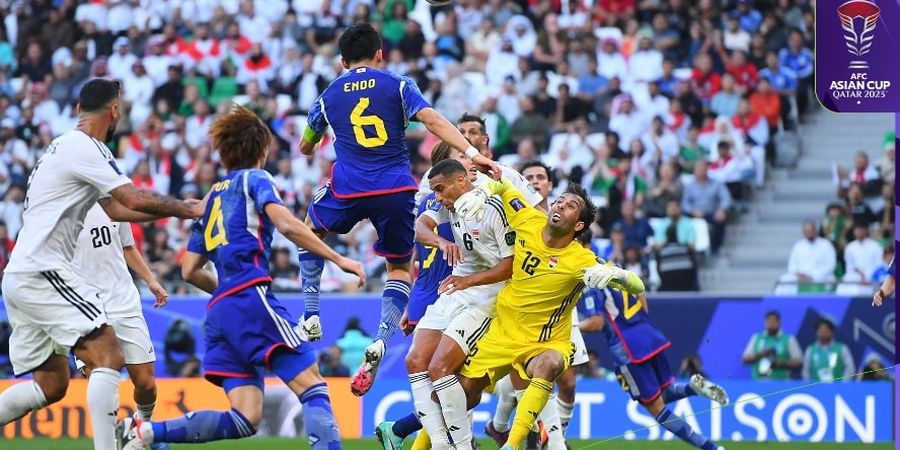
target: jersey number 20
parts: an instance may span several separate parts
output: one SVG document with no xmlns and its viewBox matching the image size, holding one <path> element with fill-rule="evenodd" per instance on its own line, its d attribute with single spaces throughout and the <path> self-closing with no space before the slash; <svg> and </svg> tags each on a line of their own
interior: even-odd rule
<svg viewBox="0 0 900 450">
<path fill-rule="evenodd" d="M 376 147 L 384 145 L 388 139 L 384 121 L 376 115 L 363 115 L 364 111 L 368 108 L 371 100 L 367 97 L 361 97 L 352 111 L 350 115 L 350 121 L 353 126 L 353 132 L 358 144 L 367 148 Z M 366 126 L 372 126 L 375 130 L 376 136 L 372 137 L 367 137 L 363 127 Z"/>
<path fill-rule="evenodd" d="M 213 203 L 204 232 L 204 239 L 207 252 L 211 251 L 219 246 L 228 244 L 224 224 L 224 216 L 221 209 L 221 197 L 216 197 L 213 201 Z"/>
</svg>

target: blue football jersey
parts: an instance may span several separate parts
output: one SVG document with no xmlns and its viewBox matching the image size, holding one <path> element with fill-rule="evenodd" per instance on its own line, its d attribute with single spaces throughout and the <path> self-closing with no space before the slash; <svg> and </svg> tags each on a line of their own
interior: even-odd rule
<svg viewBox="0 0 900 450">
<path fill-rule="evenodd" d="M 608 287 L 604 289 L 605 297 L 603 308 L 607 318 L 604 328 L 604 332 L 615 359 L 628 359 L 624 362 L 639 363 L 647 361 L 672 344 L 665 337 L 652 323 L 637 297 L 620 290 Z M 617 361 L 617 365 L 622 365 L 624 361 Z"/>
<path fill-rule="evenodd" d="M 436 301 L 438 296 L 437 291 L 441 281 L 451 274 L 452 268 L 444 260 L 443 252 L 438 247 L 428 247 L 417 241 L 415 245 L 416 249 L 418 274 L 416 280 L 412 297 L 417 297 L 416 292 L 425 295 L 431 294 Z M 426 210 L 431 209 L 435 205 L 441 206 L 435 199 L 435 195 L 431 193 L 419 204 L 416 211 L 417 217 L 421 216 Z M 437 234 L 450 242 L 454 242 L 451 224 L 447 222 L 437 226 Z"/>
<path fill-rule="evenodd" d="M 269 270 L 269 258 L 274 225 L 263 210 L 268 203 L 283 204 L 273 180 L 268 172 L 258 169 L 246 169 L 232 172 L 212 186 L 205 213 L 194 225 L 193 232 L 187 248 L 190 252 L 207 256 L 215 265 L 218 276 L 218 285 L 211 300 L 211 304 L 223 297 L 253 285 L 271 281 Z"/>
<path fill-rule="evenodd" d="M 322 136 L 330 125 L 335 135 L 334 147 L 336 155 L 336 161 L 332 169 L 331 185 L 334 193 L 338 198 L 348 198 L 370 196 L 417 189 L 416 183 L 412 175 L 405 134 L 408 123 L 419 111 L 430 106 L 411 79 L 373 68 L 363 67 L 351 70 L 334 80 L 324 91 L 308 113 L 308 126 L 318 135 Z"/>
</svg>

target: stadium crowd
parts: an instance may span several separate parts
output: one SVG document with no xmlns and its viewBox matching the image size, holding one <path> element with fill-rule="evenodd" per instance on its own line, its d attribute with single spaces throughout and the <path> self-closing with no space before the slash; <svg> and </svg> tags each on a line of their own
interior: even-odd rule
<svg viewBox="0 0 900 450">
<path fill-rule="evenodd" d="M 697 290 L 698 255 L 716 255 L 725 239 L 728 223 L 746 209 L 749 194 L 766 182 L 765 169 L 778 154 L 777 137 L 796 128 L 811 105 L 813 6 L 809 0 L 662 1 L 649 0 L 456 0 L 451 6 L 431 7 L 423 0 L 113 0 L 91 1 L 0 1 L 3 17 L 0 33 L 0 178 L 1 266 L 18 233 L 27 176 L 49 141 L 75 125 L 74 100 L 82 83 L 95 76 L 122 80 L 126 107 L 111 146 L 136 184 L 185 198 L 202 197 L 222 170 L 206 136 L 213 117 L 234 102 L 247 105 L 270 125 L 276 136 L 266 168 L 274 175 L 288 205 L 302 217 L 315 190 L 328 178 L 333 153 L 326 139 L 315 157 L 300 156 L 297 148 L 306 113 L 321 91 L 341 70 L 335 44 L 343 27 L 358 21 L 372 22 L 384 35 L 386 69 L 414 78 L 427 99 L 451 119 L 469 111 L 483 117 L 494 158 L 513 167 L 537 159 L 552 167 L 557 190 L 574 181 L 587 187 L 603 211 L 593 229 L 598 253 L 642 274 L 650 285 L 666 290 Z M 174 294 L 189 290 L 177 269 L 191 223 L 170 219 L 134 227 L 136 239 L 160 279 Z M 372 251 L 373 228 L 361 223 L 351 235 L 330 238 L 335 249 L 365 262 L 371 279 L 378 279 L 384 265 Z M 296 249 L 280 241 L 286 251 L 272 252 L 277 289 L 297 289 Z M 434 138 L 413 122 L 408 142 L 416 175 L 424 173 Z M 331 266 L 323 277 L 322 291 L 353 290 L 352 283 Z"/>
</svg>

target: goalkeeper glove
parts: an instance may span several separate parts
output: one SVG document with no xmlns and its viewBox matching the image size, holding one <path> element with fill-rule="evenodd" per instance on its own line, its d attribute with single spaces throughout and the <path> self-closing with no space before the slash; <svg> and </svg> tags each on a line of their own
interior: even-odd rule
<svg viewBox="0 0 900 450">
<path fill-rule="evenodd" d="M 615 278 L 616 274 L 615 267 L 601 264 L 597 264 L 584 270 L 584 282 L 587 287 L 600 289 L 604 288 Z"/>
<path fill-rule="evenodd" d="M 461 195 L 454 203 L 454 208 L 457 214 L 464 220 L 473 220 L 479 222 L 483 219 L 485 213 L 484 208 L 488 200 L 493 194 L 487 186 L 482 185 L 476 187 L 472 190 Z"/>
</svg>

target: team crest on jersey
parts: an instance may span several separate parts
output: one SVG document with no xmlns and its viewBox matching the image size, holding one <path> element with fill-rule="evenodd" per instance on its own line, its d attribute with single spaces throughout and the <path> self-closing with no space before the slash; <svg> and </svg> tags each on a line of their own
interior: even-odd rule
<svg viewBox="0 0 900 450">
<path fill-rule="evenodd" d="M 510 231 L 505 234 L 505 239 L 506 245 L 511 246 L 515 245 L 516 235 L 515 231 Z M 523 240 L 523 244 L 524 246 L 524 242 Z"/>
<path fill-rule="evenodd" d="M 548 260 L 548 264 L 549 268 L 553 269 L 554 268 L 558 265 L 559 261 L 559 257 L 557 256 L 550 256 Z"/>
<path fill-rule="evenodd" d="M 480 231 L 477 229 L 473 229 L 471 234 L 474 239 L 480 239 Z"/>
<path fill-rule="evenodd" d="M 510 206 L 515 210 L 513 211 L 518 211 L 525 208 L 525 206 L 523 202 L 518 198 L 514 198 L 509 202 Z"/>
</svg>

